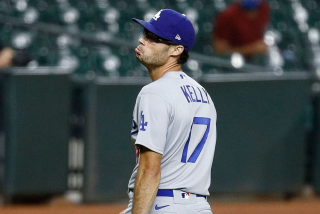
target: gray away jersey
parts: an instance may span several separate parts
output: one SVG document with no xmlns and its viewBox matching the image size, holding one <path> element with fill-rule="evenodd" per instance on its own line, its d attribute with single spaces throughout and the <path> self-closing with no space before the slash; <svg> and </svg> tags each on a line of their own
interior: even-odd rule
<svg viewBox="0 0 320 214">
<path fill-rule="evenodd" d="M 132 139 L 136 146 L 137 163 L 135 168 L 129 181 L 129 188 L 134 188 L 134 184 L 138 168 L 140 155 L 139 150 L 139 145 L 143 145 L 153 151 L 162 154 L 161 167 L 161 177 L 159 189 L 178 189 L 187 192 L 204 195 L 209 195 L 208 189 L 210 185 L 211 177 L 211 169 L 216 143 L 216 111 L 213 103 L 209 95 L 201 85 L 181 71 L 177 72 L 167 72 L 158 80 L 149 84 L 142 89 L 138 95 L 134 109 L 132 127 L 131 133 Z"/>
</svg>

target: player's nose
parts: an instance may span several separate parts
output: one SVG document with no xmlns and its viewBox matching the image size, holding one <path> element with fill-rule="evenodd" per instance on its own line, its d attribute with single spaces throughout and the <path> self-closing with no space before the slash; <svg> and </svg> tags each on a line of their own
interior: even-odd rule
<svg viewBox="0 0 320 214">
<path fill-rule="evenodd" d="M 145 44 L 143 43 L 147 40 L 145 40 L 145 36 L 144 35 L 140 37 L 138 41 L 139 41 L 140 44 Z"/>
</svg>

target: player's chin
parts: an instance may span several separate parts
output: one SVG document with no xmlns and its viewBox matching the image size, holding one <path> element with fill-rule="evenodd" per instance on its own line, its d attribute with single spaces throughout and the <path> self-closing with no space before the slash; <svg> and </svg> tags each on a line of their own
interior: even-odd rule
<svg viewBox="0 0 320 214">
<path fill-rule="evenodd" d="M 143 65 L 145 65 L 146 64 L 144 60 L 141 56 L 137 55 L 136 54 L 136 59 Z"/>
<path fill-rule="evenodd" d="M 142 59 L 142 56 L 141 55 L 137 53 L 136 55 L 136 59 L 140 61 L 141 63 Z"/>
</svg>

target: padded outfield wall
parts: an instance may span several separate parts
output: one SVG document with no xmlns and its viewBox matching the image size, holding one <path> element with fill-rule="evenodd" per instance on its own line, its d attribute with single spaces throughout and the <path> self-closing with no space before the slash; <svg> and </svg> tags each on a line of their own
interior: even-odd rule
<svg viewBox="0 0 320 214">
<path fill-rule="evenodd" d="M 212 184 L 210 188 L 211 193 L 242 192 L 265 193 L 291 193 L 301 190 L 304 184 L 306 152 L 305 143 L 305 128 L 307 120 L 311 80 L 309 76 L 305 74 L 286 75 L 279 77 L 267 73 L 256 76 L 252 75 L 221 75 L 207 76 L 201 83 L 210 94 L 215 104 L 218 114 L 218 120 L 217 124 L 218 136 L 216 151 L 212 172 Z M 89 101 L 87 118 L 88 124 L 87 128 L 84 197 L 87 202 L 103 201 L 126 197 L 127 184 L 135 163 L 135 155 L 130 136 L 130 129 L 133 109 L 136 97 L 142 87 L 151 81 L 147 79 L 117 79 L 100 78 L 85 86 Z"/>
<path fill-rule="evenodd" d="M 149 78 L 96 78 L 91 80 L 71 78 L 69 74 L 34 74 L 12 73 L 4 79 L 5 101 L 6 161 L 4 191 L 9 197 L 17 195 L 40 195 L 64 193 L 67 189 L 68 163 L 68 140 L 70 136 L 70 108 L 72 88 L 76 86 L 82 93 L 85 122 L 82 135 L 85 143 L 84 184 L 82 189 L 85 202 L 102 202 L 126 198 L 127 183 L 135 164 L 135 153 L 130 137 L 133 107 L 137 96 L 142 87 L 150 82 Z M 209 93 L 214 101 L 218 114 L 217 128 L 218 132 L 217 146 L 212 171 L 212 184 L 209 191 L 213 194 L 230 192 L 271 193 L 289 193 L 301 190 L 304 185 L 307 157 L 305 135 L 310 105 L 311 77 L 305 73 L 286 74 L 279 76 L 267 73 L 257 74 L 238 74 L 206 76 L 199 80 Z M 315 182 L 318 178 L 316 171 L 320 163 L 316 163 L 314 170 Z M 319 186 L 319 182 L 313 183 Z"/>
</svg>

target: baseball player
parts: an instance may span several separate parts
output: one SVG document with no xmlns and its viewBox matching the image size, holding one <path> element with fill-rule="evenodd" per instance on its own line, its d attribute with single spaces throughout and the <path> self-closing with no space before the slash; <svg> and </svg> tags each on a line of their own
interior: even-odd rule
<svg viewBox="0 0 320 214">
<path fill-rule="evenodd" d="M 131 134 L 136 150 L 137 162 L 129 182 L 128 191 L 130 201 L 127 209 L 121 212 L 125 214 L 173 213 L 178 214 L 213 214 L 207 199 L 211 178 L 211 169 L 216 143 L 216 111 L 212 100 L 207 92 L 201 85 L 184 73 L 180 66 L 188 60 L 188 53 L 195 43 L 195 32 L 193 26 L 186 16 L 170 9 L 161 10 L 148 22 L 133 18 L 134 21 L 144 27 L 144 34 L 139 40 L 139 45 L 135 50 L 137 59 L 148 69 L 149 75 L 153 82 L 143 88 L 138 95 L 134 109 Z"/>
</svg>

